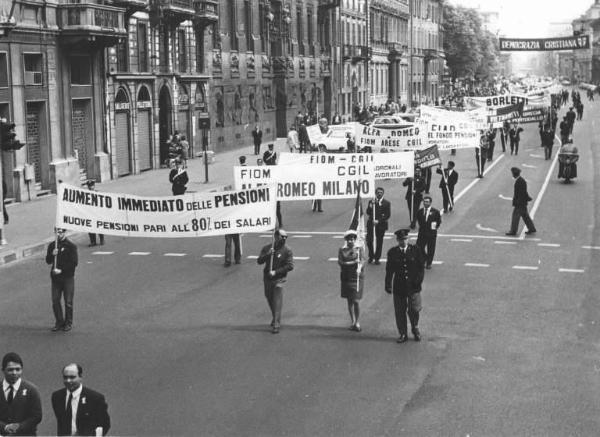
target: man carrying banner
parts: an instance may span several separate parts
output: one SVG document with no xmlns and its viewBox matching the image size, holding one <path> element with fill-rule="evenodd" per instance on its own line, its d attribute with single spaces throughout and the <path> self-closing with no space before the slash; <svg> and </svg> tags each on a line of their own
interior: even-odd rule
<svg viewBox="0 0 600 437">
<path fill-rule="evenodd" d="M 279 229 L 274 232 L 274 238 L 272 243 L 263 247 L 257 260 L 258 265 L 265 264 L 263 275 L 264 291 L 272 316 L 271 328 L 273 334 L 278 334 L 281 326 L 281 318 L 283 294 L 283 285 L 286 281 L 287 273 L 294 269 L 293 254 L 291 249 L 286 246 L 287 233 L 284 229 Z"/>
<path fill-rule="evenodd" d="M 61 330 L 68 331 L 72 330 L 73 314 L 74 282 L 75 270 L 78 264 L 78 254 L 76 245 L 66 238 L 66 229 L 60 228 L 55 228 L 56 239 L 48 245 L 46 257 L 46 263 L 52 265 L 51 276 L 52 306 L 55 318 L 55 324 L 51 331 L 56 331 Z M 64 318 L 61 301 L 61 297 L 64 298 L 65 309 Z"/>
<path fill-rule="evenodd" d="M 454 188 L 458 180 L 459 173 L 454 170 L 456 164 L 452 161 L 448 161 L 448 167 L 443 170 L 439 167 L 436 171 L 437 173 L 442 175 L 439 186 L 442 192 L 444 213 L 446 213 L 453 210 L 454 202 L 453 193 L 454 195 Z"/>
<path fill-rule="evenodd" d="M 520 133 L 523 132 L 523 128 L 519 127 L 517 124 L 513 124 L 509 132 L 510 141 L 511 155 L 518 155 L 518 152 L 520 140 Z"/>
<path fill-rule="evenodd" d="M 385 291 L 389 294 L 393 294 L 396 325 L 399 333 L 397 343 L 403 343 L 407 341 L 407 311 L 415 341 L 421 341 L 421 335 L 418 327 L 419 313 L 422 308 L 420 292 L 422 288 L 422 282 L 424 278 L 424 259 L 422 251 L 417 246 L 408 244 L 409 229 L 398 229 L 395 234 L 398 245 L 390 249 L 387 254 L 385 285 Z"/>
<path fill-rule="evenodd" d="M 376 196 L 375 199 L 369 201 L 366 212 L 368 217 L 367 224 L 367 234 L 368 262 L 376 265 L 380 265 L 380 259 L 382 251 L 383 241 L 384 234 L 388 228 L 388 221 L 391 215 L 391 206 L 390 202 L 383 198 L 384 192 L 384 188 L 378 187 L 375 192 Z M 373 246 L 373 239 L 375 235 L 375 249 Z"/>
<path fill-rule="evenodd" d="M 425 190 L 425 181 L 421 175 L 421 169 L 416 166 L 414 173 L 414 178 L 406 178 L 402 185 L 407 187 L 405 198 L 407 202 L 410 220 L 410 228 L 415 230 L 416 224 L 416 219 L 413 213 L 419 209 L 422 201 L 423 193 Z"/>
<path fill-rule="evenodd" d="M 440 211 L 431 206 L 432 202 L 431 196 L 426 195 L 423 200 L 423 207 L 416 214 L 419 227 L 417 242 L 417 246 L 422 250 L 425 256 L 426 264 L 425 269 L 431 269 L 436 247 L 437 231 L 442 223 Z"/>
</svg>

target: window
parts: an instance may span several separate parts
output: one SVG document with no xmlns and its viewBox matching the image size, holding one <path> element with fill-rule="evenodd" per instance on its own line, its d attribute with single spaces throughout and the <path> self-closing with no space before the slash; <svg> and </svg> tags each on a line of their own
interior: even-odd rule
<svg viewBox="0 0 600 437">
<path fill-rule="evenodd" d="M 7 54 L 6 52 L 2 52 L 1 54 L 0 52 L 0 88 L 6 88 L 9 86 L 8 77 L 8 61 Z"/>
<path fill-rule="evenodd" d="M 71 85 L 91 85 L 91 72 L 90 65 L 91 61 L 89 56 L 72 56 L 70 60 L 70 69 L 71 77 L 70 75 Z"/>
<path fill-rule="evenodd" d="M 179 61 L 179 72 L 187 72 L 187 47 L 186 34 L 185 30 L 179 30 L 177 34 L 178 36 L 178 43 L 179 51 L 178 55 Z"/>
<path fill-rule="evenodd" d="M 128 70 L 128 39 L 124 38 L 118 43 L 117 48 L 117 71 L 122 72 Z"/>
<path fill-rule="evenodd" d="M 138 68 L 140 72 L 145 72 L 149 70 L 148 61 L 147 31 L 147 27 L 146 23 L 138 23 L 137 33 L 138 57 Z"/>
<path fill-rule="evenodd" d="M 24 81 L 25 85 L 42 85 L 43 81 L 42 80 L 43 70 L 42 65 L 43 59 L 42 54 L 23 54 L 24 64 Z"/>
<path fill-rule="evenodd" d="M 237 19 L 236 15 L 235 0 L 228 0 L 229 22 L 230 46 L 231 50 L 238 51 L 239 47 L 236 30 L 236 25 Z"/>
<path fill-rule="evenodd" d="M 263 109 L 272 109 L 273 107 L 271 91 L 271 87 L 270 86 L 267 86 L 263 87 Z"/>
<path fill-rule="evenodd" d="M 268 40 L 267 29 L 267 18 L 266 20 L 267 9 L 266 5 L 261 1 L 259 4 L 259 31 L 261 39 L 261 52 L 266 54 L 267 50 L 267 44 Z"/>
<path fill-rule="evenodd" d="M 196 72 L 200 73 L 204 72 L 205 61 L 204 38 L 204 28 L 196 28 Z"/>
<path fill-rule="evenodd" d="M 299 52 L 300 56 L 304 56 L 305 54 L 304 44 L 303 37 L 303 31 L 302 12 L 302 8 L 298 7 L 296 12 L 297 18 L 296 20 L 297 38 L 299 48 Z"/>
<path fill-rule="evenodd" d="M 313 12 L 311 8 L 310 7 L 307 11 L 307 38 L 309 47 L 310 55 L 315 55 L 314 50 L 313 29 Z"/>
<path fill-rule="evenodd" d="M 245 0 L 244 3 L 245 27 L 246 45 L 246 51 L 254 51 L 253 27 L 252 24 L 252 17 L 251 0 Z"/>
</svg>

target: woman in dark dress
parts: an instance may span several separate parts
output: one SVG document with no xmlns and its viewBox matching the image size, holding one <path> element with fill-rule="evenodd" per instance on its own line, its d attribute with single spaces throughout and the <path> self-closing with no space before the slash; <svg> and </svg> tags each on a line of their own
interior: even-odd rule
<svg viewBox="0 0 600 437">
<path fill-rule="evenodd" d="M 355 331 L 360 332 L 359 316 L 360 312 L 359 305 L 359 301 L 362 297 L 364 284 L 364 272 L 365 258 L 363 248 L 355 245 L 357 237 L 357 232 L 353 230 L 349 230 L 343 235 L 346 243 L 338 252 L 338 263 L 341 268 L 341 272 L 340 276 L 341 282 L 341 297 L 347 299 L 348 307 L 352 324 L 349 329 Z"/>
</svg>

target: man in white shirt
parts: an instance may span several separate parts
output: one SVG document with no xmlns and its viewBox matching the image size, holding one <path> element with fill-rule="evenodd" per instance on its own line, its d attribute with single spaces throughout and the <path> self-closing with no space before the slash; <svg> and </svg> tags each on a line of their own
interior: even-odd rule
<svg viewBox="0 0 600 437">
<path fill-rule="evenodd" d="M 4 378 L 2 382 L 2 388 L 3 392 L 0 396 L 0 435 L 11 436 L 31 435 L 36 436 L 37 426 L 41 421 L 42 417 L 42 410 L 39 392 L 36 386 L 27 381 L 22 378 L 23 366 L 23 362 L 20 356 L 14 352 L 10 352 L 3 357 L 2 364 L 2 370 L 4 374 Z"/>
<path fill-rule="evenodd" d="M 108 414 L 108 407 L 103 395 L 89 388 L 82 385 L 82 378 L 83 370 L 80 365 L 73 363 L 63 367 L 63 379 L 65 388 L 54 392 L 52 396 L 52 405 L 57 421 L 57 436 L 105 436 L 110 428 L 110 418 Z"/>
</svg>

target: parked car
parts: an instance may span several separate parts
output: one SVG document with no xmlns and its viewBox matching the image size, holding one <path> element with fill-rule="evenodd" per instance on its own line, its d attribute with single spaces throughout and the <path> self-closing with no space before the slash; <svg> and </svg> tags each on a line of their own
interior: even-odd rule
<svg viewBox="0 0 600 437">
<path fill-rule="evenodd" d="M 413 123 L 418 114 L 414 113 L 401 113 L 403 114 L 398 114 L 382 116 L 375 117 L 373 121 L 368 125 L 381 129 L 392 129 L 401 128 Z"/>
<path fill-rule="evenodd" d="M 345 129 L 331 129 L 325 134 L 319 138 L 313 146 L 313 150 L 323 153 L 330 152 L 341 153 L 346 152 L 347 146 L 347 132 L 354 137 L 354 132 L 350 126 Z M 335 127 L 341 126 L 340 124 Z"/>
</svg>

